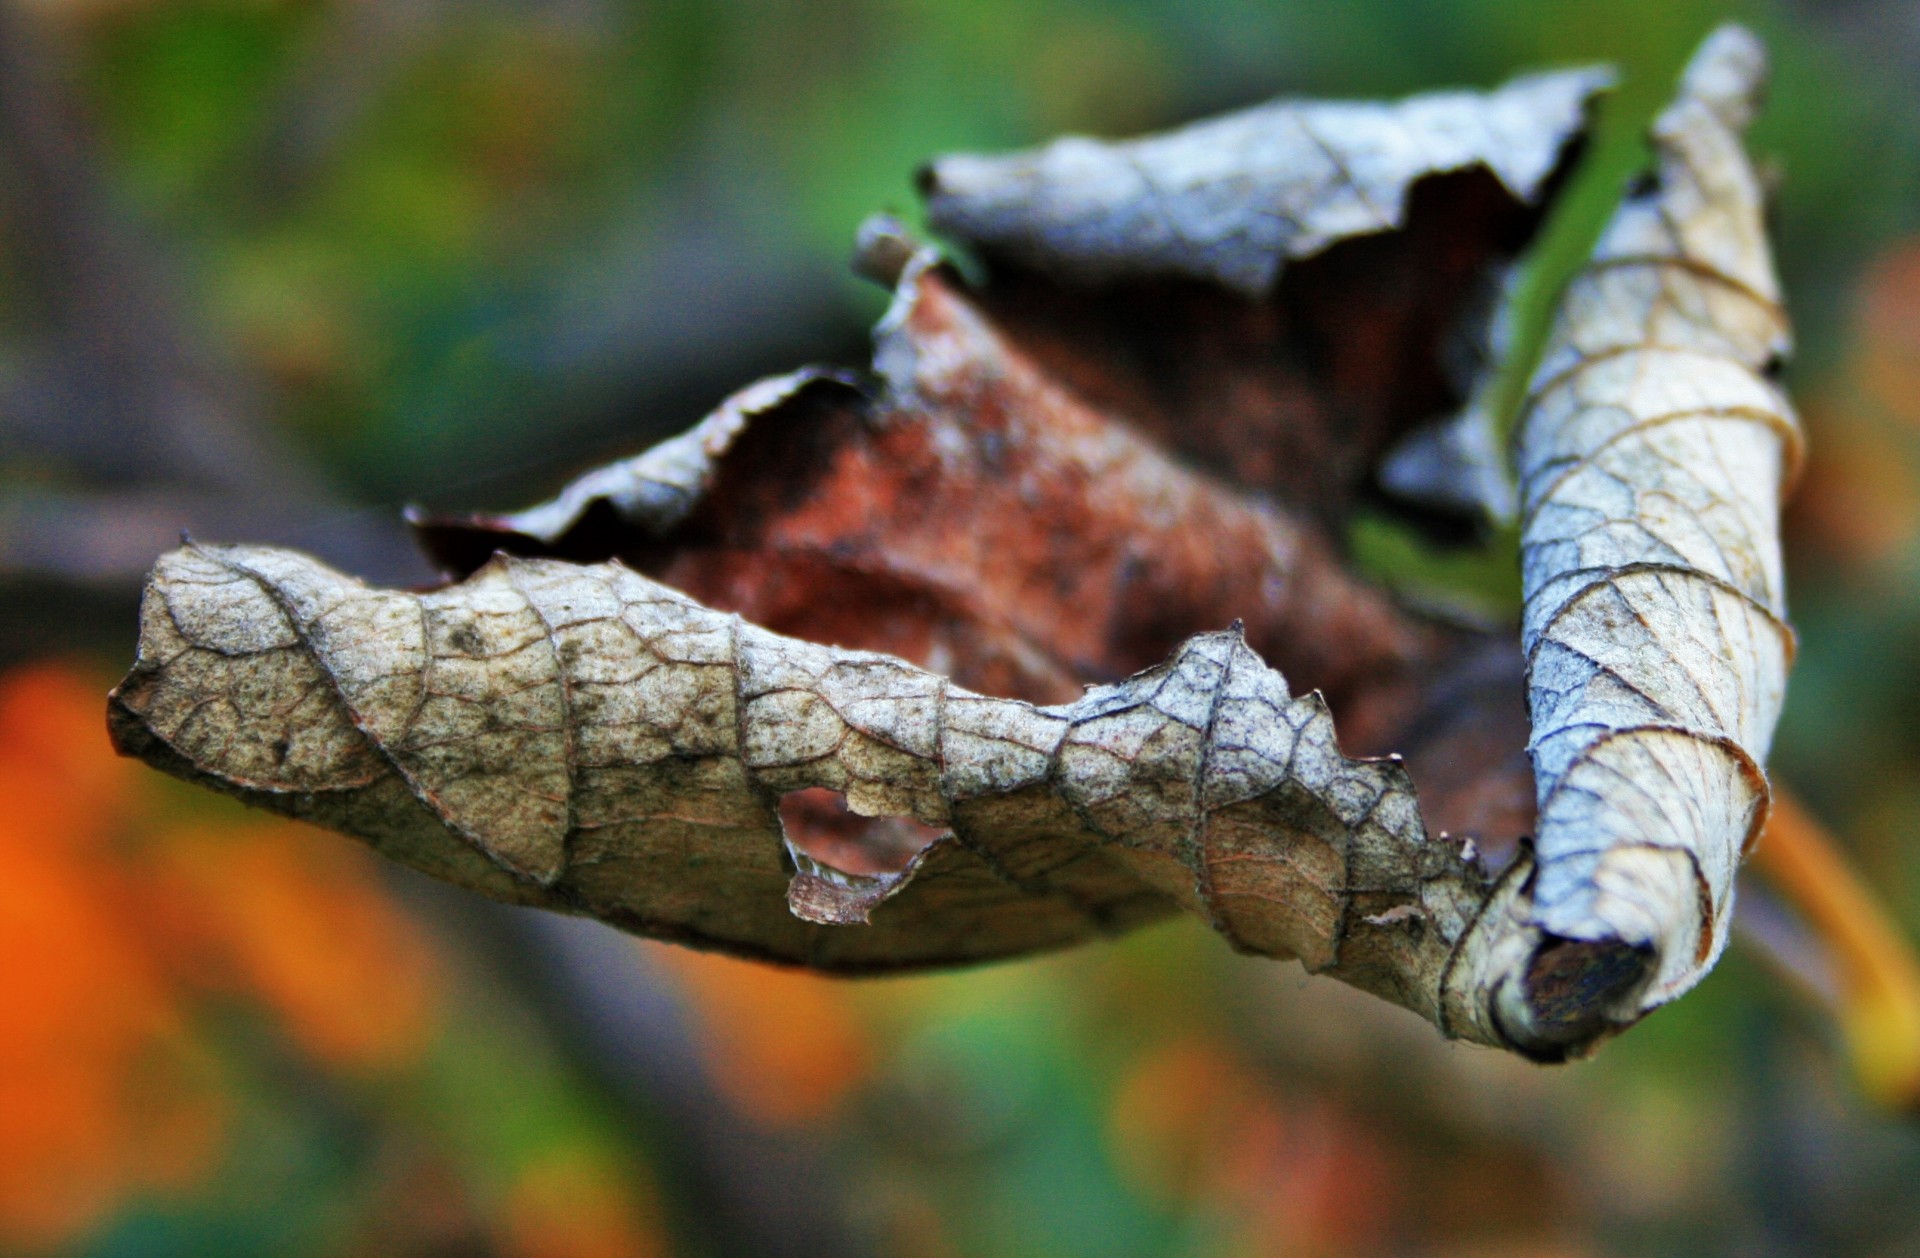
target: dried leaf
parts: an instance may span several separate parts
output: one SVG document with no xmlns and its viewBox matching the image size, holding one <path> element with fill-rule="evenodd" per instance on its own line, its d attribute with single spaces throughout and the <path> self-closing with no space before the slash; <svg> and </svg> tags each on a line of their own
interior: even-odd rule
<svg viewBox="0 0 1920 1258">
<path fill-rule="evenodd" d="M 1592 1014 L 1624 1025 L 1697 982 L 1725 946 L 1736 865 L 1765 822 L 1768 796 L 1763 764 L 1781 706 L 1794 638 L 1786 625 L 1778 521 L 1781 491 L 1800 458 L 1800 433 L 1789 402 L 1768 376 L 1790 344 L 1762 221 L 1762 190 L 1740 144 L 1764 79 L 1765 52 L 1748 32 L 1731 27 L 1713 34 L 1686 70 L 1679 98 L 1654 124 L 1658 168 L 1651 185 L 1627 198 L 1598 245 L 1591 267 L 1572 283 L 1531 393 L 1517 451 L 1523 501 L 1524 630 L 1540 815 L 1527 928 L 1607 959 L 1615 974 Z M 1554 1038 L 1557 1029 L 1525 1026 L 1525 1002 L 1514 1002 L 1515 1034 Z"/>
<path fill-rule="evenodd" d="M 1211 281 L 1255 300 L 1271 292 L 1286 263 L 1318 254 L 1335 242 L 1405 226 L 1409 191 L 1422 177 L 1479 167 L 1492 172 L 1519 203 L 1532 203 L 1560 165 L 1567 138 L 1580 132 L 1590 98 L 1612 81 L 1607 70 L 1590 68 L 1523 77 L 1491 93 L 1438 92 L 1395 103 L 1280 100 L 1163 134 L 1115 144 L 1068 136 L 1037 150 L 1001 156 L 950 156 L 933 163 L 923 175 L 930 219 L 937 228 L 1033 268 L 1087 282 L 1144 276 L 1183 276 Z"/>
<path fill-rule="evenodd" d="M 1770 530 L 1776 484 L 1693 482 L 1720 467 L 1663 464 L 1673 441 L 1707 460 L 1791 427 L 1753 422 L 1757 403 L 1660 395 L 1679 353 L 1778 401 L 1751 354 L 1754 293 L 1772 295 L 1750 175 L 1728 121 L 1746 81 L 1727 71 L 1747 45 L 1718 36 L 1661 126 L 1667 160 L 1656 188 L 1628 202 L 1595 270 L 1570 291 L 1522 448 L 1542 864 L 1524 844 L 1496 880 L 1481 869 L 1472 837 L 1428 832 L 1402 763 L 1343 755 L 1320 695 L 1295 696 L 1261 653 L 1327 687 L 1352 746 L 1406 746 L 1431 759 L 1439 817 L 1512 815 L 1518 737 L 1494 696 L 1517 695 L 1516 655 L 1497 638 L 1419 618 L 1343 572 L 1329 531 L 1392 440 L 1459 397 L 1438 362 L 1443 330 L 1526 236 L 1601 77 L 1581 71 L 1397 107 L 1291 106 L 1261 115 L 1332 149 L 1265 184 L 1256 143 L 1173 199 L 1183 242 L 1207 244 L 1197 207 L 1239 187 L 1244 218 L 1288 205 L 1303 231 L 1261 245 L 1272 267 L 1213 269 L 1208 248 L 1139 249 L 1133 203 L 1078 215 L 1061 240 L 1189 278 L 1139 281 L 1045 255 L 1046 276 L 996 258 L 995 216 L 969 225 L 994 270 L 974 291 L 894 233 L 870 235 L 865 261 L 899 282 L 876 352 L 877 391 L 816 371 L 755 385 L 689 433 L 516 516 L 423 522 L 423 539 L 468 579 L 422 595 L 374 590 L 288 551 L 192 546 L 162 559 L 143 607 L 141 658 L 112 701 L 118 744 L 169 771 L 365 838 L 395 858 L 501 899 L 590 914 L 638 932 L 849 973 L 956 963 L 1070 943 L 1186 909 L 1249 952 L 1295 958 L 1422 1013 L 1450 1034 L 1550 1058 L 1576 1051 L 1684 986 L 1710 952 L 1723 918 L 1647 925 L 1619 906 L 1671 910 L 1670 887 L 1641 904 L 1620 880 L 1694 861 L 1717 895 L 1724 822 L 1764 804 L 1716 766 L 1757 766 L 1778 700 L 1699 647 L 1650 680 L 1591 640 L 1605 592 L 1644 608 L 1670 652 L 1756 606 L 1738 580 L 1779 571 Z M 1198 130 L 1118 151 L 1139 170 L 1192 162 Z M 1228 475 L 1247 415 L 1256 438 L 1296 432 L 1280 461 Z M 1114 679 L 1170 650 L 1160 665 L 1048 707 L 964 687 L 1064 700 L 1077 678 Z M 1679 526 L 1697 519 L 1740 567 L 1723 575 Z M 1641 392 L 1604 391 L 1619 363 L 1638 361 Z M 1312 312 L 1339 312 L 1317 334 L 1354 343 L 1314 354 Z M 1455 120 L 1457 135 L 1409 145 L 1436 116 Z M 1618 475 L 1625 502 L 1592 496 L 1603 471 Z M 1620 677 L 1663 719 L 1623 704 Z M 1627 750 L 1641 761 L 1589 793 Z"/>
<path fill-rule="evenodd" d="M 1408 614 L 1346 571 L 1333 541 L 1314 525 L 1191 470 L 1067 389 L 981 311 L 976 297 L 928 251 L 917 251 L 899 278 L 893 307 L 878 329 L 874 364 L 885 388 L 867 398 L 845 376 L 809 370 L 752 384 L 692 429 L 628 461 L 589 473 L 547 504 L 509 515 L 416 520 L 425 545 L 454 573 L 472 573 L 496 551 L 582 560 L 618 559 L 695 597 L 791 635 L 898 655 L 935 667 L 972 688 L 1040 701 L 1071 699 L 1087 680 L 1115 680 L 1159 661 L 1196 627 L 1241 621 L 1250 643 L 1331 696 L 1349 739 L 1362 747 L 1402 734 L 1415 687 L 1474 636 Z"/>
<path fill-rule="evenodd" d="M 591 473 L 550 503 L 516 515 L 417 521 L 424 542 L 453 572 L 470 573 L 497 549 L 516 554 L 624 562 L 709 604 L 792 636 L 897 655 L 977 690 L 1040 702 L 1072 699 L 1086 681 L 1113 681 L 1163 660 L 1192 629 L 1241 621 L 1249 644 L 1288 675 L 1312 681 L 1338 717 L 1344 748 L 1367 754 L 1404 753 L 1421 792 L 1429 824 L 1505 853 L 1533 820 L 1519 657 L 1508 637 L 1445 624 L 1407 611 L 1344 569 L 1336 543 L 1318 525 L 1186 467 L 1079 397 L 988 316 L 951 270 L 909 248 L 892 309 L 880 326 L 875 361 L 886 388 L 869 400 L 842 379 L 811 371 L 752 386 L 693 429 L 630 462 Z M 699 506 L 674 520 L 621 508 L 670 481 Z"/>
<path fill-rule="evenodd" d="M 850 972 L 934 965 L 1019 953 L 1132 927 L 1181 907 L 1205 915 L 1237 946 L 1332 972 L 1440 1020 L 1447 965 L 1486 893 L 1485 878 L 1455 844 L 1426 840 L 1406 773 L 1394 762 L 1342 757 L 1318 696 L 1293 697 L 1235 632 L 1197 636 L 1162 667 L 1053 708 L 979 696 L 897 660 L 786 639 L 709 609 L 621 567 L 500 558 L 463 584 L 422 596 L 372 590 L 289 551 L 195 546 L 164 558 L 149 589 L 141 664 L 115 694 L 115 734 L 125 749 L 257 803 L 365 837 L 390 856 L 501 898 L 584 912 L 650 934 Z M 842 794 L 853 813 L 949 828 L 893 869 L 837 870 L 814 859 L 814 882 L 800 882 L 784 854 L 781 798 L 820 787 Z M 792 904 L 814 920 L 843 920 L 839 902 L 889 902 L 864 928 L 816 925 L 789 911 L 789 882 L 826 902 Z M 1484 1039 L 1490 1031 L 1466 1021 L 1453 1030 Z M 1388 911 L 1417 904 L 1417 922 Z"/>
<path fill-rule="evenodd" d="M 1333 523 L 1370 487 L 1378 456 L 1410 429 L 1460 408 L 1467 398 L 1448 361 L 1451 342 L 1475 339 L 1504 270 L 1536 230 L 1550 196 L 1579 149 L 1591 100 L 1612 80 L 1609 71 L 1591 67 L 1523 78 L 1492 93 L 1441 92 L 1396 104 L 1283 101 L 1127 144 L 1068 139 L 1029 154 L 944 157 L 923 174 L 932 224 L 982 255 L 992 278 L 978 300 L 1021 348 L 1103 414 L 1121 416 L 1165 448 L 1244 488 L 1281 497 L 1305 516 Z"/>
<path fill-rule="evenodd" d="M 1415 428 L 1382 455 L 1377 473 L 1381 487 L 1396 498 L 1477 519 L 1511 525 L 1518 516 L 1517 490 L 1505 451 L 1501 418 L 1502 366 L 1514 351 L 1517 335 L 1513 305 L 1518 286 L 1518 270 L 1511 270 L 1488 296 L 1489 312 L 1455 339 L 1452 370 L 1467 401 L 1459 411 Z"/>
</svg>

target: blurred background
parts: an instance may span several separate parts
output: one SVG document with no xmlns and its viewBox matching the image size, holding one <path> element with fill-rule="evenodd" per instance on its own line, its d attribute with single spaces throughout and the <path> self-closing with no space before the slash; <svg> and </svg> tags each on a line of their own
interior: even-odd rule
<svg viewBox="0 0 1920 1258">
<path fill-rule="evenodd" d="M 1885 1087 L 1863 1086 L 1817 973 L 1790 980 L 1764 916 L 1701 989 L 1580 1066 L 1546 1069 L 1444 1043 L 1413 1017 L 1285 966 L 1236 957 L 1195 923 L 1164 926 L 1115 945 L 943 977 L 837 982 L 633 941 L 593 925 L 510 911 L 437 887 L 342 840 L 250 813 L 110 755 L 101 696 L 130 658 L 139 578 L 177 536 L 289 542 L 381 582 L 430 580 L 400 528 L 400 506 L 517 507 L 581 468 L 679 429 L 754 375 L 814 360 L 859 364 L 883 295 L 844 267 L 853 227 L 875 208 L 915 215 L 911 171 L 938 151 L 1026 145 L 1067 129 L 1116 136 L 1284 93 L 1375 95 L 1495 81 L 1540 64 L 1609 59 L 1626 73 L 1533 288 L 1573 262 L 1641 153 L 1637 137 L 1694 41 L 1733 14 L 1771 43 L 1777 86 L 1754 145 L 1779 175 L 1778 256 L 1803 344 L 1789 376 L 1813 434 L 1813 458 L 1788 524 L 1801 654 L 1775 769 L 1834 830 L 1895 921 L 1920 926 L 1920 3 L 1734 4 L 1687 0 L 1066 0 L 0 0 L 0 1254 L 998 1255 L 1291 1255 L 1912 1254 L 1920 1251 L 1920 1127 Z M 1375 537 L 1364 548 L 1387 580 L 1445 580 L 1445 566 Z"/>
</svg>

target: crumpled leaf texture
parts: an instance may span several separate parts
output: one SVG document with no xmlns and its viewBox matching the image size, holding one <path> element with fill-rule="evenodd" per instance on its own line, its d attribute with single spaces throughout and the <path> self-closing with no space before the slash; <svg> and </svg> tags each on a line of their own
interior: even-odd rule
<svg viewBox="0 0 1920 1258">
<path fill-rule="evenodd" d="M 1524 77 L 1490 93 L 1440 92 L 1397 103 L 1280 101 L 1168 133 L 1116 144 L 1077 138 L 1014 155 L 943 157 L 922 174 L 931 223 L 987 263 L 992 278 L 976 298 L 1016 342 L 1089 402 L 1220 478 L 1337 526 L 1373 479 L 1380 454 L 1409 431 L 1463 405 L 1457 346 L 1475 342 L 1506 266 L 1526 244 L 1582 144 L 1588 107 L 1612 79 L 1603 67 Z"/>
<path fill-rule="evenodd" d="M 1302 520 L 1202 475 L 1065 388 L 993 322 L 932 250 L 914 250 L 897 278 L 893 303 L 876 331 L 875 367 L 886 386 L 871 398 L 844 377 L 808 370 L 752 384 L 691 429 L 633 458 L 587 473 L 550 502 L 512 515 L 416 520 L 426 544 L 454 572 L 473 572 L 495 551 L 579 559 L 617 558 L 700 599 L 792 635 L 887 652 L 931 666 L 972 688 L 1037 701 L 1071 699 L 1090 680 L 1116 679 L 1161 660 L 1197 626 L 1242 621 L 1250 644 L 1289 672 L 1309 674 L 1340 709 L 1348 745 L 1371 746 L 1399 724 L 1411 676 L 1434 669 L 1462 635 L 1406 616 L 1380 589 L 1348 573 L 1335 546 Z"/>
<path fill-rule="evenodd" d="M 1140 327 L 1169 329 L 1182 345 L 1257 346 L 1228 413 L 1275 423 L 1271 403 L 1317 377 L 1294 337 L 1311 323 L 1274 288 L 1285 264 L 1399 225 L 1438 172 L 1485 167 L 1505 186 L 1497 222 L 1448 265 L 1490 269 L 1538 219 L 1510 215 L 1545 194 L 1604 75 L 1576 70 L 1391 106 L 1282 104 L 1125 146 L 1069 141 L 1030 156 L 943 160 L 927 176 L 936 221 L 997 257 L 1035 269 L 973 292 L 930 255 L 882 232 L 867 259 L 899 284 L 875 354 L 881 389 L 815 370 L 753 385 L 684 436 L 578 482 L 552 504 L 512 516 L 422 522 L 423 540 L 467 579 L 425 594 L 374 590 L 290 551 L 193 545 L 162 558 L 143 603 L 140 657 L 110 707 L 118 745 L 178 775 L 364 838 L 394 858 L 500 899 L 592 915 L 641 933 L 850 973 L 956 963 L 1059 946 L 1187 910 L 1248 952 L 1294 958 L 1422 1013 L 1448 1034 L 1552 1059 L 1577 1051 L 1693 982 L 1723 941 L 1733 865 L 1766 808 L 1762 763 L 1787 658 L 1773 523 L 1794 421 L 1764 372 L 1786 343 L 1740 132 L 1759 70 L 1749 36 L 1710 40 L 1660 127 L 1661 178 L 1627 202 L 1589 272 L 1568 292 L 1521 440 L 1526 610 L 1540 833 L 1493 876 L 1469 837 L 1430 831 L 1401 762 L 1345 756 L 1320 694 L 1294 695 L 1263 653 L 1331 688 L 1349 737 L 1369 746 L 1456 730 L 1443 814 L 1502 815 L 1511 753 L 1486 754 L 1489 636 L 1409 614 L 1341 570 L 1327 531 L 1431 386 L 1371 393 L 1372 367 L 1397 361 L 1386 339 L 1337 365 L 1328 415 L 1360 418 L 1321 489 L 1288 466 L 1244 478 L 1214 467 L 1233 442 L 1185 430 L 1201 393 L 1140 401 L 1121 384 L 1157 374 Z M 1354 335 L 1436 336 L 1431 272 L 1402 284 L 1363 250 L 1312 280 L 1361 283 L 1364 310 L 1420 309 L 1418 319 L 1354 319 Z M 787 637 L 708 602 L 889 654 Z M 1163 663 L 1064 703 L 1076 678 L 1114 676 L 1170 650 Z M 1112 288 L 1133 275 L 1173 276 L 1188 289 Z M 1486 197 L 1472 182 L 1446 185 L 1457 211 Z M 1431 710 L 1440 696 L 1469 713 L 1450 727 Z M 1139 320 L 1169 293 L 1173 320 Z"/>
<path fill-rule="evenodd" d="M 1791 405 L 1768 374 L 1790 345 L 1762 223 L 1762 191 L 1740 145 L 1764 78 L 1764 51 L 1747 32 L 1717 31 L 1689 65 L 1679 97 L 1653 128 L 1658 166 L 1652 186 L 1626 200 L 1569 292 L 1533 388 L 1517 454 L 1523 503 L 1524 631 L 1539 808 L 1536 879 L 1527 921 L 1550 936 L 1640 953 L 1646 980 L 1621 978 L 1608 1018 L 1622 1023 L 1684 991 L 1704 974 L 1726 942 L 1736 865 L 1764 824 L 1769 796 L 1762 765 L 1782 705 L 1794 638 L 1786 622 L 1778 521 L 1782 487 L 1799 462 L 1801 438 Z"/>
<path fill-rule="evenodd" d="M 1178 275 L 1212 281 L 1252 299 L 1268 294 L 1287 261 L 1312 256 L 1334 242 L 1403 226 L 1409 191 L 1420 178 L 1479 166 L 1491 171 L 1521 203 L 1532 202 L 1561 163 L 1565 138 L 1581 130 L 1588 101 L 1612 76 L 1601 68 L 1525 76 L 1489 93 L 1454 91 L 1425 94 L 1395 103 L 1280 100 L 1159 135 L 1116 144 L 1068 136 L 1036 150 L 997 156 L 955 155 L 936 161 L 922 174 L 930 220 L 937 229 L 1043 270 L 1094 283 L 1124 276 Z"/>
<path fill-rule="evenodd" d="M 1239 947 L 1332 971 L 1439 1019 L 1440 973 L 1486 895 L 1486 879 L 1454 844 L 1426 840 L 1409 780 L 1396 762 L 1346 759 L 1318 696 L 1293 697 L 1234 631 L 1197 636 L 1162 667 L 1051 708 L 974 694 L 896 659 L 780 638 L 624 569 L 502 557 L 464 584 L 424 596 L 373 590 L 295 553 L 260 547 L 193 547 L 163 559 L 146 610 L 144 667 L 118 694 L 120 739 L 137 752 L 183 756 L 195 775 L 294 815 L 367 836 L 389 855 L 509 900 L 587 912 L 651 935 L 719 945 L 830 969 L 860 971 L 1017 953 L 1129 928 L 1181 907 L 1204 916 Z M 814 787 L 840 792 L 857 815 L 908 818 L 947 832 L 897 867 L 846 872 L 814 861 L 802 908 L 813 921 L 861 920 L 884 897 L 898 900 L 861 928 L 816 924 L 791 911 L 779 800 Z"/>
</svg>

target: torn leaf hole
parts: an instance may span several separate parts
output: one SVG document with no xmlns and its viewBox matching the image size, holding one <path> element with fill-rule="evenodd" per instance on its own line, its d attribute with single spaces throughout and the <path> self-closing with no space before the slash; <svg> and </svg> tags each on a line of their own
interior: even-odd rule
<svg viewBox="0 0 1920 1258">
<path fill-rule="evenodd" d="M 778 808 L 786 850 L 793 867 L 787 898 L 790 911 L 802 920 L 825 925 L 864 925 L 872 910 L 907 884 L 921 857 L 946 831 L 906 816 L 865 817 L 850 811 L 841 792 L 817 787 L 791 791 L 781 798 Z"/>
</svg>

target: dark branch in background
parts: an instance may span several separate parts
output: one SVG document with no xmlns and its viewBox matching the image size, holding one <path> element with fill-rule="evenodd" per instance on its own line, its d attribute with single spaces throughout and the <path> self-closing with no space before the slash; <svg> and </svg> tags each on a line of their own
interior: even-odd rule
<svg viewBox="0 0 1920 1258">
<path fill-rule="evenodd" d="M 404 581 L 422 576 L 399 531 L 379 516 L 353 514 L 262 421 L 273 399 L 195 326 L 170 250 L 117 195 L 71 84 L 62 45 L 15 5 L 0 8 L 0 198 L 9 232 L 8 247 L 45 335 L 17 350 L 16 365 L 0 382 L 0 460 L 44 470 L 34 483 L 0 482 L 0 512 L 6 524 L 0 548 L 0 572 L 10 584 L 28 578 L 68 582 L 103 597 L 124 599 L 159 547 L 186 531 L 215 536 L 266 532 Z"/>
<path fill-rule="evenodd" d="M 833 1148 L 812 1131 L 787 1133 L 768 1130 L 731 1107 L 704 1071 L 702 1052 L 674 987 L 623 937 L 590 922 L 545 913 L 495 910 L 513 918 L 517 930 L 552 979 L 547 1001 L 558 1022 L 575 1038 L 581 1056 L 624 1102 L 663 1125 L 669 1172 L 679 1174 L 685 1194 L 677 1212 L 676 1233 L 708 1244 L 720 1258 L 812 1258 L 816 1255 L 858 1256 L 873 1252 L 871 1242 L 851 1227 Z"/>
</svg>

